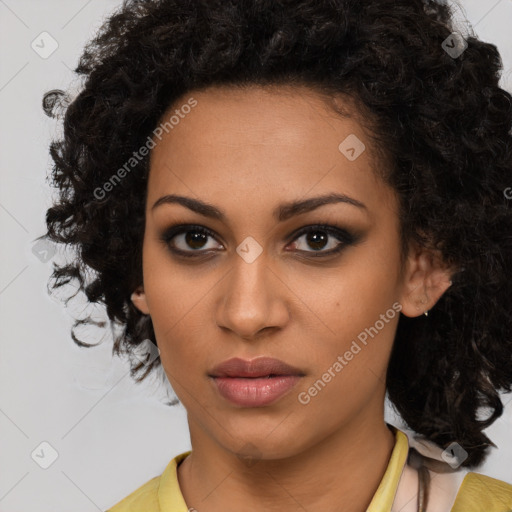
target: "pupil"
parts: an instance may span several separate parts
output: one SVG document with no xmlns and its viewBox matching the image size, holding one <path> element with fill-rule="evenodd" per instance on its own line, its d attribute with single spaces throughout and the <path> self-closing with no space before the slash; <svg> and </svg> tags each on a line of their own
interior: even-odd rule
<svg viewBox="0 0 512 512">
<path fill-rule="evenodd" d="M 325 246 L 327 238 L 324 233 L 320 231 L 316 231 L 307 234 L 307 240 L 311 247 L 315 249 L 321 249 Z M 202 233 L 198 232 L 187 232 L 186 237 L 186 243 L 191 247 L 196 249 L 200 248 L 204 245 L 206 236 Z"/>
<path fill-rule="evenodd" d="M 325 246 L 326 238 L 325 233 L 318 231 L 316 232 L 312 232 L 307 235 L 307 239 L 308 243 L 312 244 L 312 248 L 320 249 L 324 247 Z M 322 245 L 318 247 L 315 246 L 318 244 Z"/>
<path fill-rule="evenodd" d="M 186 243 L 193 248 L 201 248 L 202 244 L 203 246 L 206 238 L 205 234 L 197 232 L 187 232 L 186 237 Z M 200 245 L 198 246 L 195 245 L 198 241 Z M 190 234 L 193 233 L 193 235 Z"/>
</svg>

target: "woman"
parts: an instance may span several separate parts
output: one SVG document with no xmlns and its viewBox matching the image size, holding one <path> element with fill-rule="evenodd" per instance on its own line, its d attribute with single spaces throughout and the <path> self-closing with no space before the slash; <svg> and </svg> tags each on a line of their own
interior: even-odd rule
<svg viewBox="0 0 512 512">
<path fill-rule="evenodd" d="M 81 93 L 66 107 L 63 139 L 52 144 L 54 178 L 62 197 L 47 213 L 48 236 L 54 241 L 76 245 L 80 254 L 72 264 L 54 270 L 55 288 L 76 277 L 90 302 L 104 301 L 110 319 L 125 326 L 114 345 L 115 353 L 133 352 L 148 340 L 161 356 L 133 366 L 134 374 L 161 366 L 187 412 L 192 449 L 172 459 L 166 469 L 109 510 L 113 512 L 259 510 L 486 512 L 512 510 L 512 485 L 471 471 L 481 465 L 492 442 L 482 431 L 503 413 L 499 391 L 511 391 L 512 276 L 510 272 L 512 212 L 505 190 L 512 185 L 512 97 L 498 86 L 501 61 L 495 46 L 454 32 L 448 6 L 429 0 L 317 0 L 163 1 L 126 1 L 85 50 L 76 71 L 86 78 Z M 385 394 L 418 437 L 416 441 L 383 420 Z M 64 93 L 48 92 L 44 108 L 54 116 Z M 98 273 L 92 282 L 85 281 L 86 266 Z M 483 418 L 477 416 L 483 407 L 491 411 Z"/>
</svg>

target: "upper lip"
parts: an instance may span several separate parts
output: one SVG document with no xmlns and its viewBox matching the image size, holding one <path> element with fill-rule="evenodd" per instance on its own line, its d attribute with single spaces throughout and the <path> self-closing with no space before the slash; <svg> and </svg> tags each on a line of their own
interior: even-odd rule
<svg viewBox="0 0 512 512">
<path fill-rule="evenodd" d="M 274 358 L 266 357 L 261 357 L 251 360 L 246 360 L 239 358 L 232 358 L 223 362 L 216 366 L 209 374 L 212 377 L 262 377 L 272 375 L 298 375 L 303 376 L 304 374 L 301 370 L 289 365 L 282 361 Z"/>
</svg>

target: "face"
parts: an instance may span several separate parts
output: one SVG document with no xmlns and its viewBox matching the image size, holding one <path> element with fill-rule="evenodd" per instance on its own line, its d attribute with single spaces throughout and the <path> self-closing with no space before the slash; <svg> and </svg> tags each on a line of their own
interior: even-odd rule
<svg viewBox="0 0 512 512">
<path fill-rule="evenodd" d="M 401 273 L 398 207 L 395 194 L 375 173 L 379 164 L 355 110 L 346 118 L 333 112 L 321 97 L 309 89 L 252 87 L 244 90 L 213 88 L 185 96 L 162 118 L 166 120 L 177 110 L 181 113 L 152 150 L 148 186 L 143 255 L 143 287 L 135 302 L 139 310 L 151 316 L 163 366 L 173 388 L 187 411 L 192 441 L 214 444 L 234 454 L 245 446 L 256 445 L 261 458 L 282 458 L 298 453 L 339 430 L 382 419 L 386 370 L 401 307 L 416 273 Z M 211 375 L 215 366 L 233 357 L 250 360 L 264 356 L 276 358 L 299 370 L 301 375 L 284 383 L 287 391 L 269 404 L 240 405 L 226 398 Z M 343 199 L 315 206 L 313 199 L 335 194 Z M 188 198 L 180 202 L 156 202 L 166 194 Z M 305 202 L 302 207 L 290 207 L 297 202 Z"/>
</svg>

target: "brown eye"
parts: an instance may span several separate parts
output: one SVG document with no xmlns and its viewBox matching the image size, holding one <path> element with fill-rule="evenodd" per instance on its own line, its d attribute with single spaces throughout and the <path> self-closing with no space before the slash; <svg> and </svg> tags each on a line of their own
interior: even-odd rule
<svg viewBox="0 0 512 512">
<path fill-rule="evenodd" d="M 356 237 L 345 230 L 332 226 L 310 226 L 301 230 L 296 236 L 294 240 L 304 239 L 303 244 L 294 241 L 294 248 L 302 252 L 311 253 L 313 257 L 331 255 L 339 252 L 346 246 L 355 243 Z"/>
<path fill-rule="evenodd" d="M 186 231 L 184 238 L 184 243 L 189 247 L 196 249 L 200 249 L 204 248 L 204 245 L 209 235 L 198 231 Z"/>
<path fill-rule="evenodd" d="M 314 257 L 330 256 L 339 252 L 347 246 L 355 243 L 360 238 L 344 229 L 327 225 L 313 225 L 301 229 L 293 238 L 293 249 L 301 253 L 305 253 L 309 256 Z M 217 248 L 214 243 L 208 240 L 216 240 L 215 235 L 209 230 L 201 226 L 191 225 L 179 225 L 169 228 L 160 238 L 171 251 L 179 256 L 190 257 L 199 257 L 215 250 L 224 249 L 223 245 L 217 242 Z"/>
<path fill-rule="evenodd" d="M 194 252 L 199 254 L 215 248 L 210 244 L 208 247 L 208 240 L 214 238 L 213 234 L 208 230 L 199 226 L 175 226 L 166 231 L 161 238 L 164 243 L 174 252 L 188 256 L 194 256 Z"/>
<path fill-rule="evenodd" d="M 315 251 L 325 249 L 328 244 L 328 239 L 332 236 L 324 231 L 311 231 L 308 233 L 301 236 L 300 238 L 305 238 L 305 244 L 306 246 L 314 249 Z M 338 245 L 336 244 L 333 246 L 335 247 Z"/>
</svg>

